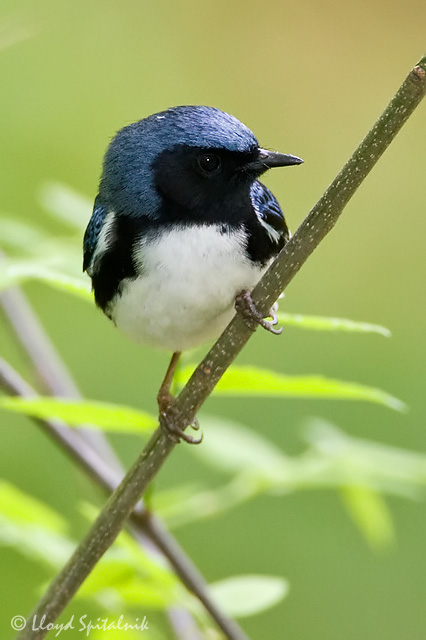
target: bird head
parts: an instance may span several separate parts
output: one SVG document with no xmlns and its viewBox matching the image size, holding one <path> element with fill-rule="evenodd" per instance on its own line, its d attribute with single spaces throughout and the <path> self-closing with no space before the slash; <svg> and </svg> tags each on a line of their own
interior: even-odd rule
<svg viewBox="0 0 426 640">
<path fill-rule="evenodd" d="M 203 106 L 183 106 L 169 109 L 132 124 L 120 130 L 112 141 L 106 153 L 100 187 L 100 194 L 116 212 L 131 215 L 146 215 L 152 218 L 159 217 L 164 206 L 168 206 L 168 216 L 199 219 L 212 214 L 212 208 L 218 211 L 226 204 L 229 211 L 234 201 L 236 207 L 244 195 L 248 197 L 250 186 L 259 176 L 272 167 L 300 164 L 302 160 L 295 156 L 269 151 L 260 147 L 253 133 L 246 126 L 233 116 L 215 108 Z"/>
</svg>

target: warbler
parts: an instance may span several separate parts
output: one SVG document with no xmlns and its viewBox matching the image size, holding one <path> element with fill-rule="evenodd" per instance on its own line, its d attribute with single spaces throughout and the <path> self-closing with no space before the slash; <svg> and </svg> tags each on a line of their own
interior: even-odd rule
<svg viewBox="0 0 426 640">
<path fill-rule="evenodd" d="M 251 130 L 232 115 L 208 106 L 179 106 L 157 113 L 123 128 L 113 138 L 105 154 L 99 188 L 91 218 L 85 233 L 83 269 L 91 278 L 96 303 L 118 328 L 133 340 L 171 351 L 177 354 L 218 336 L 230 321 L 235 311 L 235 300 L 256 318 L 249 293 L 289 238 L 289 233 L 281 208 L 270 190 L 257 180 L 268 168 L 301 164 L 302 160 L 296 156 L 269 151 L 261 147 Z M 271 330 L 272 324 L 259 317 L 258 321 Z"/>
</svg>

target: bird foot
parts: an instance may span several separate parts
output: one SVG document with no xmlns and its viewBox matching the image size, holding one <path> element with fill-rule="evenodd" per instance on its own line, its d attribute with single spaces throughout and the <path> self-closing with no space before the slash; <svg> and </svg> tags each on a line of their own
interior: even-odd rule
<svg viewBox="0 0 426 640">
<path fill-rule="evenodd" d="M 201 433 L 200 437 L 196 438 L 177 426 L 177 422 L 181 420 L 181 414 L 178 408 L 177 408 L 174 396 L 167 392 L 160 392 L 157 397 L 159 408 L 159 423 L 164 433 L 173 441 L 178 443 L 182 440 L 190 444 L 201 444 L 204 435 Z M 200 426 L 196 417 L 190 425 L 194 430 L 199 430 Z"/>
<path fill-rule="evenodd" d="M 241 315 L 244 321 L 251 329 L 255 329 L 258 324 L 268 331 L 276 335 L 280 335 L 282 332 L 282 326 L 278 329 L 274 328 L 278 321 L 275 311 L 277 310 L 275 304 L 270 310 L 267 317 L 272 317 L 271 321 L 266 320 L 258 310 L 251 296 L 251 292 L 247 290 L 244 290 L 235 297 L 235 308 Z"/>
</svg>

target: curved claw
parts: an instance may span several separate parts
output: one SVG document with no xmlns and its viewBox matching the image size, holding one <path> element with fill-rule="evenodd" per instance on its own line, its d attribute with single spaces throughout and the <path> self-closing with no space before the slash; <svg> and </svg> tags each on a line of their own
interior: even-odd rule
<svg viewBox="0 0 426 640">
<path fill-rule="evenodd" d="M 273 318 L 272 319 L 270 322 L 271 325 L 274 326 L 278 323 L 278 319 L 274 309 L 272 307 L 269 313 L 269 317 Z"/>
<path fill-rule="evenodd" d="M 278 322 L 275 305 L 269 310 L 268 317 L 272 317 L 271 321 L 266 320 L 257 309 L 249 291 L 244 290 L 236 296 L 235 305 L 237 311 L 241 313 L 243 319 L 250 328 L 255 329 L 257 323 L 258 324 L 275 335 L 280 335 L 282 332 L 282 327 L 278 329 L 273 328 Z"/>
<path fill-rule="evenodd" d="M 264 319 L 260 320 L 259 324 L 264 328 L 275 335 L 279 335 L 282 333 L 283 329 L 282 327 L 275 329 L 273 325 L 277 324 L 278 320 L 276 318 L 271 321 L 268 321 Z"/>
<path fill-rule="evenodd" d="M 197 438 L 186 433 L 187 432 L 182 431 L 180 435 L 180 438 L 184 440 L 189 444 L 197 445 L 201 443 L 203 439 L 203 433 L 201 432 L 200 436 Z"/>
<path fill-rule="evenodd" d="M 173 423 L 173 419 L 165 412 L 161 412 L 159 419 L 160 425 L 164 433 L 174 442 L 178 443 L 182 440 L 190 444 L 200 444 L 203 439 L 203 433 L 201 432 L 200 436 L 197 438 L 187 433 L 182 429 L 178 427 Z M 195 419 L 193 424 L 189 425 L 197 431 L 200 427 L 197 419 Z"/>
<path fill-rule="evenodd" d="M 198 419 L 196 418 L 194 418 L 193 422 L 188 425 L 194 430 L 198 431 L 200 429 L 200 425 Z"/>
</svg>

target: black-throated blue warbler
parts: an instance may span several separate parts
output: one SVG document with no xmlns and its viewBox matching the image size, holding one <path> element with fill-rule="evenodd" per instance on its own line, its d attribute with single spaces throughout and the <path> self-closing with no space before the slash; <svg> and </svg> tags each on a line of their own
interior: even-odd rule
<svg viewBox="0 0 426 640">
<path fill-rule="evenodd" d="M 92 215 L 84 237 L 84 268 L 91 277 L 96 303 L 122 331 L 134 340 L 172 351 L 174 356 L 159 395 L 160 413 L 170 399 L 168 390 L 179 353 L 219 335 L 233 317 L 236 298 L 239 307 L 270 330 L 273 325 L 255 314 L 249 293 L 289 238 L 289 233 L 281 208 L 272 193 L 257 179 L 270 168 L 300 164 L 301 158 L 262 149 L 251 131 L 232 115 L 207 106 L 180 106 L 155 114 L 121 129 L 114 137 L 105 155 L 101 180 Z M 184 435 L 185 439 L 193 441 L 193 437 Z"/>
</svg>

